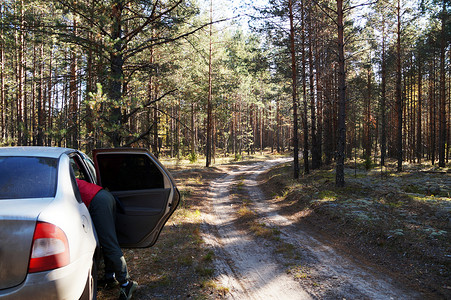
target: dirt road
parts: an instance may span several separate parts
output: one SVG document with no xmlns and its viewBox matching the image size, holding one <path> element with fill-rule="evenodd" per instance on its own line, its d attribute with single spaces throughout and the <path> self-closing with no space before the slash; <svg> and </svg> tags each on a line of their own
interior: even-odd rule
<svg viewBox="0 0 451 300">
<path fill-rule="evenodd" d="M 339 253 L 320 240 L 312 236 L 302 228 L 277 213 L 278 208 L 267 204 L 264 194 L 259 189 L 257 177 L 275 165 L 287 162 L 287 159 L 279 159 L 239 167 L 212 182 L 208 199 L 211 204 L 211 212 L 204 217 L 204 240 L 215 250 L 216 278 L 218 283 L 228 291 L 227 295 L 229 299 L 397 299 L 418 299 L 420 295 L 400 287 L 394 280 Z M 240 207 L 232 190 L 239 184 L 250 201 L 250 207 L 258 214 L 259 222 L 279 233 L 277 240 L 257 237 L 241 226 L 237 226 L 237 211 Z M 279 249 L 289 249 L 284 252 Z"/>
</svg>

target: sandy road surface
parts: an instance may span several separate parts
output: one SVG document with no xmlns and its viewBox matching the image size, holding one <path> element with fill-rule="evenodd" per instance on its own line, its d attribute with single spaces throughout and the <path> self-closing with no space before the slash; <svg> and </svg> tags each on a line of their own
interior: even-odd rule
<svg viewBox="0 0 451 300">
<path fill-rule="evenodd" d="M 388 276 L 362 266 L 341 255 L 325 244 L 311 236 L 287 219 L 277 213 L 277 208 L 267 204 L 264 196 L 257 184 L 258 175 L 276 165 L 289 161 L 286 159 L 278 159 L 240 167 L 211 182 L 209 198 L 212 208 L 211 213 L 204 217 L 204 239 L 215 251 L 215 259 L 217 279 L 220 285 L 228 289 L 227 298 L 232 299 L 417 299 L 421 296 L 397 286 Z M 258 214 L 261 222 L 280 231 L 280 242 L 291 244 L 297 253 L 296 261 L 283 261 L 275 250 L 275 242 L 257 238 L 250 233 L 239 229 L 234 222 L 235 212 L 239 207 L 232 199 L 231 189 L 238 181 L 242 181 L 252 203 L 252 207 Z M 288 271 L 290 265 L 302 266 L 303 279 L 295 279 L 294 275 Z"/>
</svg>

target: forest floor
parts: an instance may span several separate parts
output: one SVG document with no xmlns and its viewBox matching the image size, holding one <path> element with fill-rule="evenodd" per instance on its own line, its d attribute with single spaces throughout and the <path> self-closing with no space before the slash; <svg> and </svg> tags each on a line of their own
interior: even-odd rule
<svg viewBox="0 0 451 300">
<path fill-rule="evenodd" d="M 132 278 L 140 283 L 134 299 L 174 299 L 178 298 L 209 299 L 223 298 L 248 299 L 283 298 L 287 299 L 336 298 L 356 299 L 367 298 L 416 298 L 451 299 L 451 174 L 448 169 L 438 169 L 427 166 L 405 165 L 405 172 L 396 173 L 391 164 L 382 173 L 380 169 L 365 170 L 363 162 L 346 165 L 346 188 L 335 188 L 333 169 L 323 168 L 293 181 L 291 164 L 280 158 L 273 163 L 248 161 L 217 164 L 211 168 L 204 168 L 199 165 L 166 163 L 172 171 L 182 195 L 181 205 L 167 224 L 155 246 L 148 249 L 128 249 L 125 253 Z M 100 288 L 99 299 L 114 299 L 118 291 Z M 255 157 L 257 161 L 267 160 L 274 157 Z"/>
</svg>

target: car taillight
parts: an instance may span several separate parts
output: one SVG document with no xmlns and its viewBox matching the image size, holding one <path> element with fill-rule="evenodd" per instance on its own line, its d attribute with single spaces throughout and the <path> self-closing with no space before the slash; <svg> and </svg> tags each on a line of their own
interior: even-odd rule
<svg viewBox="0 0 451 300">
<path fill-rule="evenodd" d="M 43 222 L 37 222 L 33 238 L 32 248 L 29 265 L 29 273 L 41 272 L 58 268 L 68 265 L 70 261 L 68 242 L 65 233 L 58 227 L 52 224 Z"/>
</svg>

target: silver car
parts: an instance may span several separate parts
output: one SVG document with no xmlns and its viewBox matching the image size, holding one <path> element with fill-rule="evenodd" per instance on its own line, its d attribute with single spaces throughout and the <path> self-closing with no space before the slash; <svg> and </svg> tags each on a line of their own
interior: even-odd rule
<svg viewBox="0 0 451 300">
<path fill-rule="evenodd" d="M 170 174 L 153 155 L 143 149 L 104 149 L 93 151 L 93 161 L 81 152 L 73 149 L 46 147 L 12 147 L 0 149 L 0 299 L 96 299 L 97 263 L 99 250 L 95 231 L 88 210 L 81 200 L 76 178 L 99 184 L 113 193 L 118 200 L 117 223 L 117 232 L 119 241 L 122 247 L 150 247 L 155 243 L 164 225 L 177 206 L 180 198 L 179 193 Z"/>
</svg>

